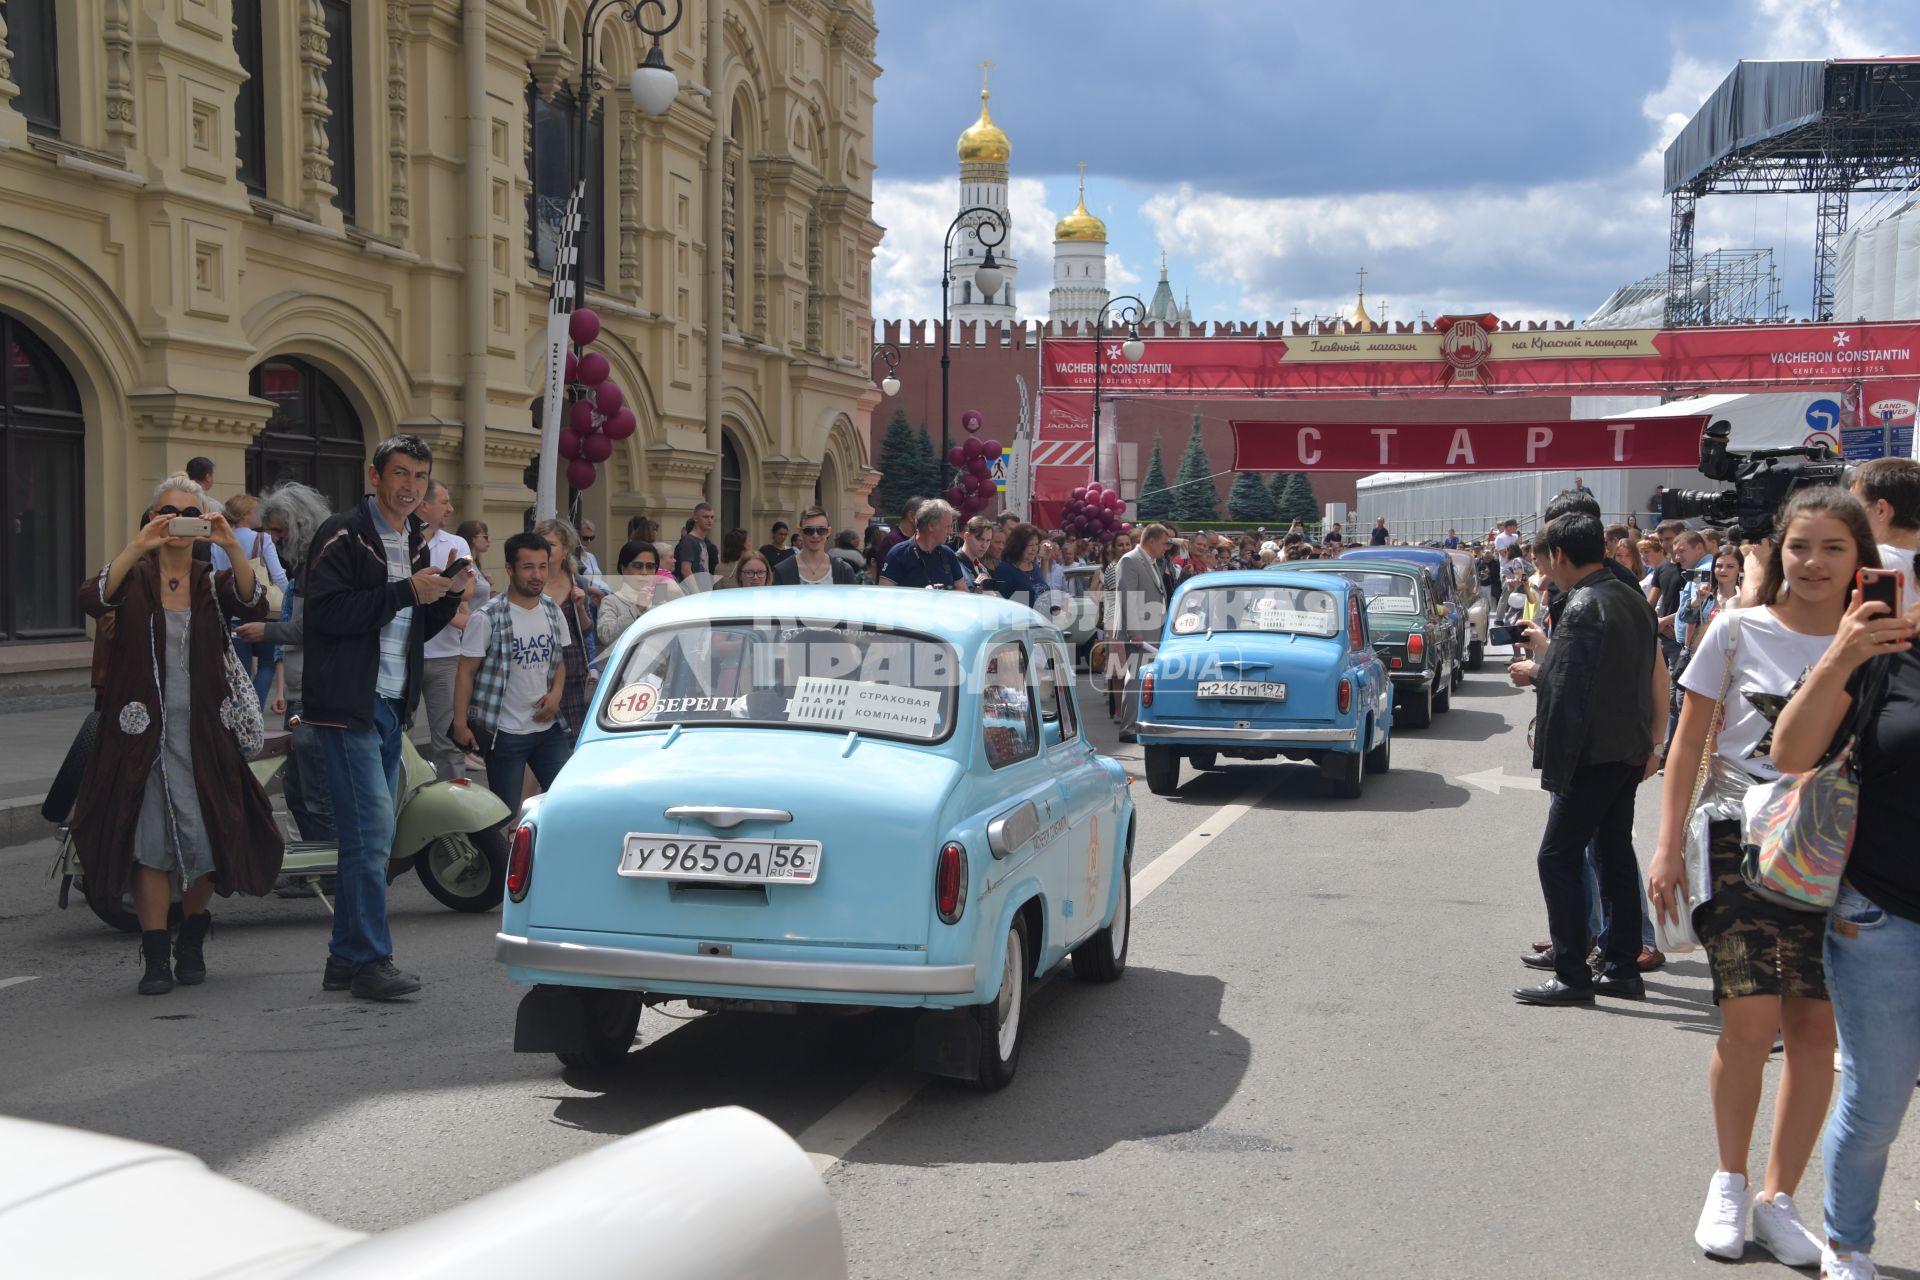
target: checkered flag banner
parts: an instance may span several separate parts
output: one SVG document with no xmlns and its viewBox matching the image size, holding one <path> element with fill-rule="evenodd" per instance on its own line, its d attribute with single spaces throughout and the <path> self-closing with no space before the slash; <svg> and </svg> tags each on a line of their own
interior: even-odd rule
<svg viewBox="0 0 1920 1280">
<path fill-rule="evenodd" d="M 535 521 L 557 517 L 558 462 L 557 446 L 565 399 L 565 360 L 569 343 L 570 314 L 575 309 L 578 274 L 578 239 L 585 186 L 584 179 L 567 198 L 561 221 L 559 241 L 555 252 L 550 299 L 538 483 L 535 506 Z"/>
</svg>

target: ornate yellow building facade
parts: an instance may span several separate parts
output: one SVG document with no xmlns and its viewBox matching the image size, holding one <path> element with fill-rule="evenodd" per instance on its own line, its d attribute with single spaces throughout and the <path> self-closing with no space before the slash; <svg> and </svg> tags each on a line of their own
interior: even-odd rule
<svg viewBox="0 0 1920 1280">
<path fill-rule="evenodd" d="M 82 635 L 72 598 L 79 577 L 125 543 L 154 483 L 198 454 L 215 461 L 217 498 L 295 477 L 346 500 L 359 491 L 371 445 L 395 431 L 424 436 L 464 518 L 487 519 L 497 538 L 518 528 L 532 497 L 521 476 L 534 454 L 551 255 L 574 146 L 583 3 L 570 0 L 8 0 L 0 42 L 0 485 L 0 669 L 35 665 L 22 643 Z M 599 342 L 640 421 L 582 497 L 608 563 L 631 514 L 651 514 L 672 534 L 703 495 L 755 537 L 818 498 L 842 528 L 863 523 L 870 486 L 870 268 L 881 229 L 871 219 L 874 23 L 871 0 L 692 0 L 663 45 L 681 90 L 664 117 L 642 116 L 624 89 L 646 47 L 615 9 L 598 26 L 601 90 L 588 141 L 587 299 L 607 324 Z"/>
</svg>

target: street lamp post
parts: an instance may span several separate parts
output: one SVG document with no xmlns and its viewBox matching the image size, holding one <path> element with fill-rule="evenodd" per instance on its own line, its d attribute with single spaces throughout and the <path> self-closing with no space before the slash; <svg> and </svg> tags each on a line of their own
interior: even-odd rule
<svg viewBox="0 0 1920 1280">
<path fill-rule="evenodd" d="M 952 279 L 952 253 L 954 232 L 970 219 L 974 222 L 972 229 L 987 255 L 975 270 L 973 281 L 981 290 L 984 299 L 997 292 L 1003 280 L 1003 272 L 992 251 L 1004 242 L 1006 225 L 1002 214 L 988 206 L 974 206 L 960 211 L 947 229 L 944 245 L 941 290 L 941 386 L 942 404 L 940 458 L 941 475 L 947 478 L 951 465 L 948 460 L 950 402 L 949 379 L 950 358 L 949 317 L 949 298 Z M 994 234 L 988 238 L 989 228 Z"/>
<path fill-rule="evenodd" d="M 879 388 L 886 397 L 894 397 L 900 392 L 901 383 L 897 376 L 897 370 L 900 354 L 896 347 L 887 343 L 880 343 L 873 347 L 870 363 L 883 360 L 887 368 L 887 375 L 879 381 Z"/>
<path fill-rule="evenodd" d="M 663 116 L 670 108 L 679 90 L 677 78 L 666 62 L 659 40 L 677 27 L 683 15 L 683 0 L 640 0 L 589 0 L 583 19 L 580 68 L 575 104 L 575 143 L 568 167 L 568 191 L 583 190 L 570 295 L 559 299 L 558 310 L 568 314 L 582 304 L 585 284 L 578 266 L 578 248 L 596 219 L 584 196 L 590 118 L 597 87 L 594 52 L 598 25 L 610 10 L 653 41 L 650 48 L 629 79 L 629 90 L 637 109 L 648 116 Z M 557 404 L 544 406 L 535 515 L 542 520 L 556 515 L 554 499 L 558 486 L 559 459 L 557 451 L 560 412 Z M 550 369 L 548 384 L 551 390 L 559 374 Z M 649 22 L 648 11 L 658 11 L 658 20 Z M 555 262 L 555 274 L 565 269 L 565 264 Z M 550 353 L 550 363 L 561 358 Z"/>
<path fill-rule="evenodd" d="M 1145 304 L 1135 295 L 1121 295 L 1109 299 L 1097 315 L 1096 322 L 1094 365 L 1094 387 L 1091 425 L 1094 450 L 1093 479 L 1096 485 L 1100 480 L 1100 435 L 1101 399 L 1104 344 L 1104 327 L 1110 311 L 1119 306 L 1118 318 L 1126 325 L 1128 337 L 1122 345 L 1122 355 L 1130 364 L 1139 361 L 1144 354 L 1144 344 L 1139 337 L 1138 326 L 1145 313 Z"/>
</svg>

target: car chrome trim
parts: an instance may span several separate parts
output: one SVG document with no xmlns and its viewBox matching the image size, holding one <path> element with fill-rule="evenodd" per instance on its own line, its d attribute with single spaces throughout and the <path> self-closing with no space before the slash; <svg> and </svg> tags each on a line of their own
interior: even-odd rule
<svg viewBox="0 0 1920 1280">
<path fill-rule="evenodd" d="M 706 805 L 677 805 L 666 808 L 663 815 L 670 820 L 692 819 L 720 829 L 730 829 L 748 821 L 789 822 L 793 820 L 791 812 L 783 809 Z"/>
<path fill-rule="evenodd" d="M 507 965 L 570 975 L 639 981 L 894 995 L 955 995 L 972 993 L 977 985 L 974 964 L 939 966 L 812 961 L 765 960 L 730 956 L 694 955 L 534 939 L 496 933 L 496 959 Z"/>
<path fill-rule="evenodd" d="M 1137 727 L 1138 734 L 1201 743 L 1218 741 L 1285 744 L 1300 743 L 1354 744 L 1358 729 L 1267 729 L 1178 725 L 1140 721 Z"/>
<path fill-rule="evenodd" d="M 1005 858 L 1032 840 L 1039 830 L 1038 810 L 1031 800 L 1026 800 L 990 820 L 986 827 L 990 850 L 995 858 Z"/>
</svg>

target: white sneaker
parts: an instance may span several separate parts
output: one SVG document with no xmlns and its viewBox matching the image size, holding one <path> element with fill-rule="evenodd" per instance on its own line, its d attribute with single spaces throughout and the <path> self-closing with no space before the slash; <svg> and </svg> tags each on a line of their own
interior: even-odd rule
<svg viewBox="0 0 1920 1280">
<path fill-rule="evenodd" d="M 1869 1256 L 1863 1252 L 1836 1255 L 1829 1246 L 1822 1248 L 1820 1274 L 1823 1280 L 1877 1280 L 1879 1273 Z"/>
<path fill-rule="evenodd" d="M 1821 1261 L 1823 1250 L 1822 1241 L 1803 1224 L 1792 1198 L 1785 1193 L 1777 1193 L 1771 1202 L 1761 1197 L 1755 1200 L 1752 1212 L 1752 1233 L 1754 1241 L 1771 1253 L 1779 1262 L 1790 1267 L 1813 1267 Z"/>
<path fill-rule="evenodd" d="M 1744 1252 L 1751 1199 L 1746 1176 L 1722 1171 L 1715 1174 L 1702 1209 L 1695 1234 L 1696 1244 L 1709 1255 L 1738 1260 Z"/>
</svg>

